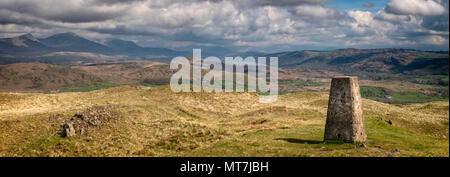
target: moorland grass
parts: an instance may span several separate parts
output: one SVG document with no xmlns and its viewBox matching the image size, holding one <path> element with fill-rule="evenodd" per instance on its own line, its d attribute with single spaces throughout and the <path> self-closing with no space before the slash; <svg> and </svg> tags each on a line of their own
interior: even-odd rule
<svg viewBox="0 0 450 177">
<path fill-rule="evenodd" d="M 269 104 L 259 104 L 259 94 L 252 93 L 173 93 L 168 86 L 147 87 L 141 86 L 123 86 L 86 92 L 69 92 L 54 94 L 33 94 L 1 93 L 0 116 L 0 156 L 287 156 L 291 157 L 306 156 L 449 156 L 449 119 L 448 102 L 437 102 L 407 105 L 392 105 L 364 99 L 363 104 L 368 140 L 364 146 L 360 143 L 346 144 L 341 142 L 323 141 L 323 134 L 329 94 L 321 92 L 300 92 L 281 95 L 277 102 Z M 101 127 L 91 129 L 83 135 L 63 139 L 59 133 L 62 123 L 75 114 L 96 105 L 116 105 L 123 118 Z"/>
</svg>

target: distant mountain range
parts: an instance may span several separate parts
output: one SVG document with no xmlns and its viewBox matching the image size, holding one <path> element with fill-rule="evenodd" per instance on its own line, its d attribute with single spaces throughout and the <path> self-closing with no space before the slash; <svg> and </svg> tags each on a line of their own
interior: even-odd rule
<svg viewBox="0 0 450 177">
<path fill-rule="evenodd" d="M 39 40 L 41 43 L 47 46 L 59 51 L 82 52 L 86 52 L 104 54 L 115 54 L 116 52 L 115 50 L 107 46 L 91 41 L 79 36 L 74 33 L 60 33 L 62 34 L 58 34 L 42 39 Z"/>
<path fill-rule="evenodd" d="M 267 54 L 259 52 L 234 52 L 228 49 L 219 47 L 210 47 L 202 49 L 202 57 L 211 56 L 216 56 L 220 57 L 229 56 L 240 56 L 244 57 L 249 56 L 264 56 L 268 57 L 275 56 L 279 58 L 279 66 L 286 68 L 302 67 L 312 69 L 321 69 L 334 70 L 343 73 L 352 73 L 361 71 L 370 72 L 377 72 L 427 74 L 443 74 L 448 75 L 449 69 L 448 51 L 442 52 L 423 51 L 403 49 L 342 49 L 327 51 L 316 51 L 310 50 L 282 52 L 278 53 Z M 174 56 L 192 56 L 192 51 L 178 51 L 165 48 L 156 48 L 142 47 L 131 41 L 127 41 L 118 39 L 110 39 L 101 43 L 95 42 L 84 38 L 74 33 L 61 33 L 46 38 L 38 39 L 30 34 L 23 35 L 11 38 L 6 38 L 0 39 L 0 64 L 5 64 L 21 62 L 40 62 L 57 64 L 68 63 L 75 61 L 96 60 L 113 59 L 141 59 L 164 62 L 169 62 Z"/>
<path fill-rule="evenodd" d="M 0 54 L 4 54 L 18 56 L 34 56 L 52 52 L 56 51 L 57 50 L 44 44 L 40 42 L 40 41 L 30 34 L 20 36 L 11 38 L 6 38 L 0 39 Z"/>
<path fill-rule="evenodd" d="M 279 58 L 279 66 L 285 68 L 292 68 L 299 67 L 311 69 L 319 69 L 334 70 L 343 73 L 352 73 L 364 71 L 366 72 L 387 73 L 399 73 L 422 74 L 438 74 L 449 75 L 449 52 L 441 52 L 423 51 L 404 49 L 349 49 L 341 49 L 329 51 L 314 51 L 308 50 L 276 53 L 266 55 L 266 57 L 275 56 Z"/>
<path fill-rule="evenodd" d="M 6 38 L 0 39 L 0 54 L 17 57 L 26 57 L 43 55 L 55 52 L 78 52 L 108 55 L 112 56 L 115 55 L 124 55 L 136 58 L 136 57 L 144 59 L 151 59 L 172 58 L 175 56 L 186 55 L 190 54 L 187 52 L 179 51 L 163 48 L 154 48 L 142 47 L 131 41 L 126 41 L 118 39 L 111 39 L 106 41 L 104 45 L 84 38 L 74 33 L 68 32 L 70 33 L 60 33 L 46 38 L 38 39 L 29 34 L 11 38 Z"/>
<path fill-rule="evenodd" d="M 173 50 L 165 48 L 158 48 L 142 47 L 131 41 L 127 41 L 118 39 L 110 39 L 105 42 L 105 45 L 109 47 L 119 53 L 126 54 L 132 56 L 148 56 L 150 59 L 152 55 L 156 57 L 161 56 L 168 56 L 172 57 L 179 56 L 186 56 L 190 54 L 190 52 L 178 51 Z"/>
</svg>

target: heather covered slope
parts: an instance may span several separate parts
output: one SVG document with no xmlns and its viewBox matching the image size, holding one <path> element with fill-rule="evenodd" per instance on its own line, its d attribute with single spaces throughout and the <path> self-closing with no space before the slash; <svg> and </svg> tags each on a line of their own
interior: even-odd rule
<svg viewBox="0 0 450 177">
<path fill-rule="evenodd" d="M 6 65 L 0 65 L 0 91 L 9 92 L 49 92 L 80 91 L 87 91 L 125 84 L 140 84 L 144 85 L 155 84 L 167 84 L 171 75 L 175 72 L 169 69 L 169 64 L 146 61 L 136 61 L 130 60 L 125 62 L 106 61 L 102 62 L 88 62 L 75 66 L 67 66 L 53 65 L 42 63 L 18 63 Z"/>
<path fill-rule="evenodd" d="M 105 81 L 101 78 L 79 69 L 62 66 L 51 65 L 42 63 L 16 63 L 18 64 L 0 65 L 0 91 L 21 92 L 59 91 L 61 89 L 73 87 L 81 87 L 87 85 L 92 85 L 101 84 Z"/>
<path fill-rule="evenodd" d="M 356 73 L 361 72 L 384 73 L 401 73 L 408 74 L 431 75 L 435 74 L 448 75 L 449 63 L 448 56 L 449 58 L 448 52 L 433 52 L 402 49 L 353 49 L 349 48 L 327 51 L 307 51 L 309 50 L 276 53 L 267 55 L 268 56 L 275 56 L 279 58 L 279 66 L 292 68 L 296 67 L 300 67 L 312 69 L 324 69 L 336 71 L 343 73 Z"/>
<path fill-rule="evenodd" d="M 98 61 L 85 61 L 73 63 L 73 65 L 53 65 L 42 63 L 19 63 L 4 65 L 0 65 L 0 91 L 7 92 L 31 92 L 52 93 L 72 91 L 89 91 L 107 88 L 122 85 L 165 85 L 169 83 L 170 77 L 177 71 L 171 69 L 167 63 L 154 62 L 143 60 L 100 60 Z M 394 104 L 403 104 L 424 103 L 432 101 L 444 101 L 448 100 L 448 75 L 416 75 L 400 74 L 378 73 L 362 73 L 359 78 L 362 96 L 377 101 Z M 331 78 L 344 75 L 337 72 L 325 70 L 313 70 L 302 68 L 284 68 L 279 70 L 279 90 L 281 94 L 306 91 L 311 92 L 325 92 L 329 90 Z"/>
<path fill-rule="evenodd" d="M 342 144 L 338 142 L 322 142 L 323 131 L 326 115 L 328 95 L 322 92 L 301 92 L 282 95 L 277 102 L 270 104 L 262 104 L 258 102 L 259 95 L 251 93 L 219 93 L 215 94 L 197 93 L 173 93 L 167 85 L 153 88 L 140 86 L 127 86 L 89 92 L 80 92 L 49 94 L 0 93 L 0 156 L 444 156 L 449 157 L 449 102 L 438 102 L 410 105 L 391 105 L 364 99 L 363 104 L 368 136 L 366 148 L 359 144 Z M 85 111 L 86 109 L 106 105 L 115 105 L 115 114 L 120 114 L 119 119 L 88 130 L 86 134 L 62 139 L 59 133 L 62 123 L 68 120 L 76 113 Z"/>
</svg>

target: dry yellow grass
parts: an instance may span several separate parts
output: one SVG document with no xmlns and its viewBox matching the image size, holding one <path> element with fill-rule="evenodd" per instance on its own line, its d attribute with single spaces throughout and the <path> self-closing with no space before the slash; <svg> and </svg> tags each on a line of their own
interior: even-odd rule
<svg viewBox="0 0 450 177">
<path fill-rule="evenodd" d="M 368 100 L 363 101 L 364 110 L 369 137 L 368 148 L 361 148 L 357 145 L 328 144 L 321 141 L 326 116 L 328 93 L 299 92 L 280 96 L 277 102 L 270 104 L 258 103 L 259 95 L 252 93 L 172 93 L 168 86 L 152 88 L 140 86 L 125 86 L 89 92 L 45 94 L 0 93 L 0 156 L 448 156 L 449 149 L 448 142 L 449 119 L 448 102 L 439 102 L 402 106 L 390 105 Z M 95 105 L 116 105 L 123 118 L 99 128 L 91 129 L 85 135 L 67 138 L 61 138 L 58 133 L 63 121 L 68 120 L 74 114 Z M 389 152 L 394 148 L 402 149 L 400 153 Z M 390 119 L 393 125 L 386 123 Z"/>
</svg>

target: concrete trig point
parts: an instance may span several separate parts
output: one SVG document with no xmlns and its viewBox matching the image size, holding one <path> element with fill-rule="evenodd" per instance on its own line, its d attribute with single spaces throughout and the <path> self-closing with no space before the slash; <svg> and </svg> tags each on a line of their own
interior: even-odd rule
<svg viewBox="0 0 450 177">
<path fill-rule="evenodd" d="M 362 107 L 362 103 L 360 95 L 360 90 L 357 77 L 337 77 L 332 79 L 328 106 L 327 117 L 326 123 L 325 130 L 324 140 L 341 140 L 347 143 L 362 142 L 366 142 L 366 135 Z"/>
</svg>

